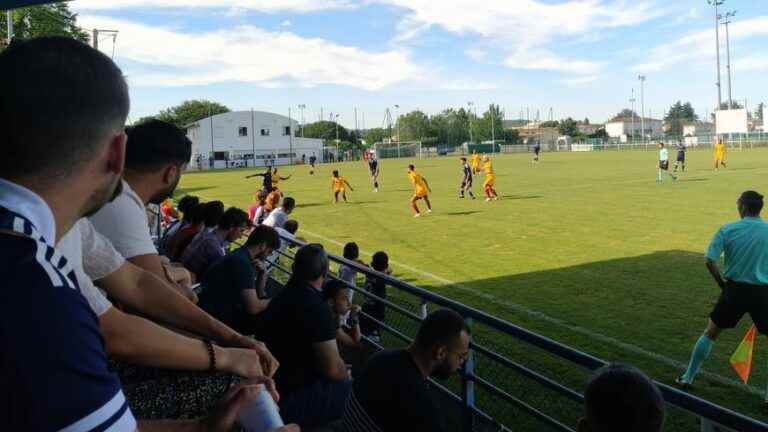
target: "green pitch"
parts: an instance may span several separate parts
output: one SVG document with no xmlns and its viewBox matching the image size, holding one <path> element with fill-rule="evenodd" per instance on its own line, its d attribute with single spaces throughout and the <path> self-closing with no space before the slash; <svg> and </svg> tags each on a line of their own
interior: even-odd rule
<svg viewBox="0 0 768 432">
<path fill-rule="evenodd" d="M 728 168 L 714 173 L 710 151 L 689 151 L 687 171 L 675 182 L 656 183 L 656 152 L 544 153 L 540 164 L 533 167 L 529 153 L 494 157 L 500 202 L 484 202 L 481 176 L 474 181 L 477 200 L 459 199 L 460 165 L 457 157 L 415 160 L 381 160 L 381 191 L 375 194 L 363 162 L 320 165 L 312 177 L 307 166 L 280 168 L 280 175 L 292 174 L 291 179 L 280 183 L 281 189 L 299 203 L 292 217 L 300 221 L 299 236 L 322 243 L 338 254 L 344 242 L 356 241 L 367 254 L 381 249 L 389 253 L 395 275 L 607 360 L 632 363 L 667 384 L 683 371 L 674 364 L 687 362 L 693 344 L 706 325 L 708 314 L 719 290 L 705 271 L 703 252 L 717 227 L 738 217 L 735 206 L 738 195 L 747 188 L 768 193 L 768 150 L 732 151 L 727 156 Z M 751 321 L 747 316 L 737 329 L 726 333 L 718 342 L 696 383 L 694 394 L 752 416 L 768 420 L 761 410 L 762 395 L 753 394 L 758 388 L 764 391 L 768 380 L 768 345 L 763 337 L 757 342 L 750 388 L 734 384 L 738 379 L 727 361 Z M 187 173 L 178 191 L 247 208 L 262 179 L 243 179 L 253 170 L 233 170 L 210 173 Z M 412 190 L 406 175 L 407 164 L 412 162 L 431 184 L 434 213 L 415 220 L 407 204 Z M 338 169 L 354 187 L 349 204 L 331 204 L 331 170 Z M 561 379 L 560 371 L 550 375 Z"/>
</svg>

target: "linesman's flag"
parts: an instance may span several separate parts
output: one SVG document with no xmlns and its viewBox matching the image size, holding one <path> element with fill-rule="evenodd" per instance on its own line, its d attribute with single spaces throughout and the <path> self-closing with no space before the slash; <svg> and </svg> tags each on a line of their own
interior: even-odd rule
<svg viewBox="0 0 768 432">
<path fill-rule="evenodd" d="M 756 330 L 754 323 L 747 332 L 741 342 L 737 347 L 730 359 L 731 365 L 744 383 L 747 384 L 752 365 L 752 360 Z"/>
</svg>

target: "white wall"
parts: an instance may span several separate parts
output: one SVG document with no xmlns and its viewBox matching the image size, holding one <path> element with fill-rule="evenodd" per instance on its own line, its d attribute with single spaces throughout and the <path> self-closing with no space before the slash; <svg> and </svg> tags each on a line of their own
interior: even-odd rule
<svg viewBox="0 0 768 432">
<path fill-rule="evenodd" d="M 624 135 L 624 134 L 629 131 L 625 131 L 624 122 L 610 122 L 605 125 L 607 135 L 612 138 L 617 137 Z"/>
<path fill-rule="evenodd" d="M 299 126 L 298 121 L 291 119 L 291 136 L 286 129 L 289 125 L 288 117 L 272 113 L 257 111 L 239 111 L 220 114 L 201 120 L 187 130 L 187 135 L 192 142 L 192 164 L 197 165 L 198 155 L 202 160 L 202 168 L 208 168 L 210 156 L 216 153 L 224 152 L 230 161 L 246 159 L 248 166 L 262 166 L 266 163 L 265 155 L 272 155 L 277 165 L 290 163 L 292 151 L 294 161 L 300 160 L 302 154 L 309 158 L 313 153 L 321 159 L 322 139 L 296 138 L 295 133 Z M 225 166 L 223 160 L 215 166 Z M 240 134 L 242 127 L 244 135 Z"/>
<path fill-rule="evenodd" d="M 717 134 L 740 133 L 749 133 L 748 124 L 748 114 L 746 109 L 733 109 L 731 110 L 720 110 L 716 112 L 716 128 Z"/>
</svg>

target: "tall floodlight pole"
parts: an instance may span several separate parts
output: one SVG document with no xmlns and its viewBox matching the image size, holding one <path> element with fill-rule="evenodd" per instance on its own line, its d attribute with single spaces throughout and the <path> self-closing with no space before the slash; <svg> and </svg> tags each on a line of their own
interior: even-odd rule
<svg viewBox="0 0 768 432">
<path fill-rule="evenodd" d="M 338 159 L 340 152 L 339 148 L 340 146 L 339 137 L 338 126 L 338 122 L 339 114 L 335 114 L 334 117 L 335 127 L 336 141 L 335 139 L 337 151 L 336 157 L 338 161 Z"/>
<path fill-rule="evenodd" d="M 401 156 L 401 137 L 400 132 L 399 111 L 399 106 L 400 105 L 396 104 L 394 106 L 396 115 L 395 116 L 396 120 L 397 140 L 397 146 L 398 158 L 402 157 Z"/>
<path fill-rule="evenodd" d="M 723 4 L 724 4 L 725 0 L 707 0 L 708 3 L 714 7 L 715 22 L 716 48 L 716 56 L 717 78 L 717 82 L 716 84 L 718 92 L 717 107 L 718 111 L 722 105 L 721 82 L 720 52 L 719 31 L 719 23 L 720 19 L 718 11 L 718 7 Z"/>
<path fill-rule="evenodd" d="M 304 116 L 304 109 L 306 109 L 306 105 L 304 104 L 299 104 L 298 107 L 300 111 L 301 123 L 301 137 L 304 138 L 305 119 Z"/>
<path fill-rule="evenodd" d="M 494 104 L 491 104 L 491 121 L 492 131 L 491 129 L 492 135 L 492 153 L 495 153 L 495 108 Z"/>
<path fill-rule="evenodd" d="M 631 133 L 633 137 L 636 131 L 635 124 L 635 106 L 636 100 L 635 95 L 634 88 L 632 88 L 632 97 L 628 100 L 631 104 L 631 111 L 632 109 L 631 118 Z"/>
<path fill-rule="evenodd" d="M 641 142 L 645 143 L 645 133 L 644 122 L 645 118 L 644 101 L 644 83 L 646 79 L 646 75 L 639 75 L 638 78 L 640 82 L 641 88 L 641 114 L 640 118 L 641 122 L 641 134 L 643 141 Z"/>
<path fill-rule="evenodd" d="M 293 134 L 292 121 L 293 123 L 291 112 L 291 106 L 289 106 L 288 109 L 288 114 L 289 124 L 288 128 L 289 142 L 289 160 L 290 165 L 293 165 Z"/>
<path fill-rule="evenodd" d="M 729 25 L 731 22 L 731 18 L 735 16 L 736 10 L 728 12 L 722 17 L 726 32 L 727 61 L 728 87 L 728 109 L 733 109 L 732 90 L 732 78 L 731 67 L 730 50 L 729 29 Z"/>
</svg>

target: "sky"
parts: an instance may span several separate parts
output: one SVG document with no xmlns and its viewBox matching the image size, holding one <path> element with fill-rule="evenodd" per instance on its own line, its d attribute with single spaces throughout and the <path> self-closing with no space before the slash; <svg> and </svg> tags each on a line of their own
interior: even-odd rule
<svg viewBox="0 0 768 432">
<path fill-rule="evenodd" d="M 646 115 L 658 118 L 677 100 L 690 101 L 701 117 L 715 108 L 717 102 L 714 9 L 702 0 L 154 0 L 75 0 L 69 4 L 82 28 L 118 30 L 116 39 L 102 35 L 99 49 L 112 56 L 127 76 L 132 98 L 131 121 L 187 100 L 203 98 L 223 103 L 234 110 L 258 110 L 280 113 L 309 122 L 335 115 L 347 127 L 359 127 L 382 127 L 388 107 L 394 116 L 418 109 L 432 115 L 450 107 L 472 107 L 481 113 L 492 103 L 500 105 L 508 119 L 539 115 L 541 119 L 572 117 L 602 123 L 630 104 L 634 89 L 636 110 L 641 112 L 640 74 L 645 75 L 644 98 Z M 752 109 L 759 101 L 768 101 L 768 0 L 726 0 L 720 11 L 738 11 L 730 24 L 732 96 Z M 723 101 L 728 99 L 725 28 L 721 26 Z"/>
</svg>

